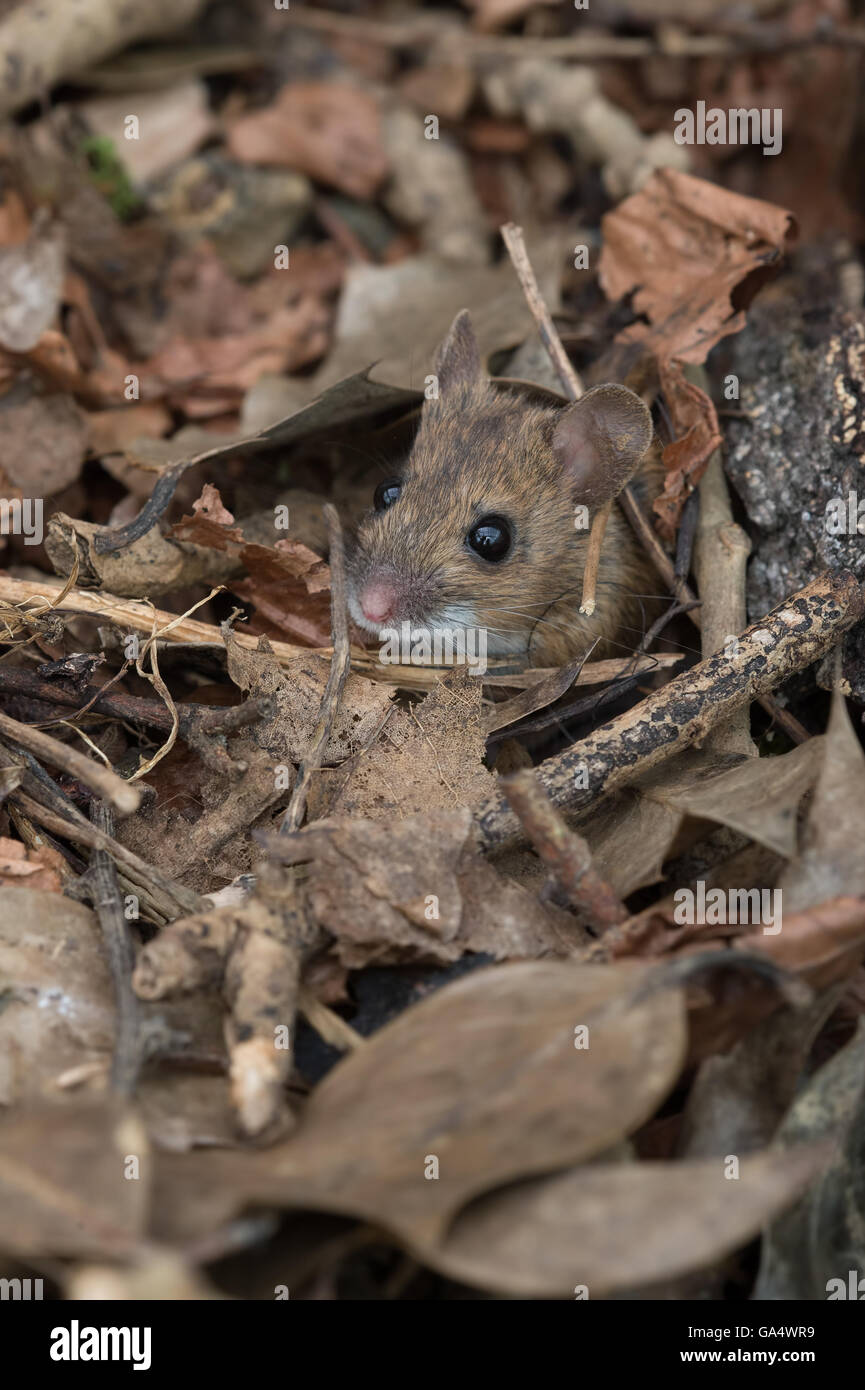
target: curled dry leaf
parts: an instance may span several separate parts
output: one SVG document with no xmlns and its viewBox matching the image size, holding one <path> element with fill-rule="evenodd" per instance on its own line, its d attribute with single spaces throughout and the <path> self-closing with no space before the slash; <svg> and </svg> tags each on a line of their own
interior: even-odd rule
<svg viewBox="0 0 865 1390">
<path fill-rule="evenodd" d="M 372 95 L 355 86 L 339 82 L 295 82 L 284 87 L 271 107 L 245 116 L 233 123 L 228 136 L 228 147 L 233 156 L 245 162 L 288 167 L 338 188 L 356 199 L 372 198 L 387 174 L 387 162 L 382 144 L 378 101 Z"/>
<path fill-rule="evenodd" d="M 588 1166 L 487 1195 L 459 1215 L 446 1239 L 439 1246 L 423 1245 L 420 1256 L 453 1279 L 512 1297 L 561 1298 L 609 1296 L 710 1266 L 758 1235 L 765 1224 L 793 1201 L 824 1166 L 829 1152 L 825 1144 L 806 1144 L 790 1150 L 780 1164 L 777 1152 L 768 1150 L 743 1158 L 737 1181 L 729 1181 L 723 1159 Z"/>
<path fill-rule="evenodd" d="M 311 861 L 306 885 L 310 907 L 316 921 L 334 935 L 337 958 L 349 969 L 376 964 L 454 961 L 468 951 L 488 954 L 498 959 L 529 959 L 544 955 L 567 955 L 583 935 L 570 915 L 551 905 L 541 905 L 525 888 L 501 875 L 475 852 L 470 810 L 434 811 L 397 822 L 338 817 L 312 824 L 287 841 L 270 842 L 281 861 L 291 863 Z"/>
<path fill-rule="evenodd" d="M 633 309 L 649 321 L 635 324 L 620 333 L 620 341 L 644 343 L 661 362 L 674 358 L 699 364 L 722 337 L 740 331 L 745 325 L 745 310 L 771 267 L 778 263 L 795 228 L 792 214 L 769 203 L 735 194 L 719 186 L 673 169 L 659 169 L 638 192 L 602 218 L 603 246 L 599 269 L 601 284 L 609 298 L 616 300 L 633 293 Z"/>
<path fill-rule="evenodd" d="M 674 537 L 684 504 L 701 477 L 713 452 L 723 442 L 713 401 L 701 387 L 686 379 L 679 361 L 659 363 L 660 386 L 670 413 L 675 439 L 663 449 L 663 462 L 666 472 L 663 492 L 653 503 L 653 510 L 659 518 L 661 532 L 669 541 Z"/>
<path fill-rule="evenodd" d="M 256 544 L 244 545 L 240 556 L 249 578 L 232 586 L 241 598 L 255 605 L 255 615 L 250 630 L 268 629 L 271 636 L 282 636 L 314 646 L 326 646 L 330 640 L 330 571 L 325 561 L 300 541 L 286 538 L 277 541 L 273 547 Z"/>
<path fill-rule="evenodd" d="M 240 546 L 243 540 L 241 529 L 234 527 L 234 515 L 223 506 L 218 489 L 209 483 L 205 483 L 201 495 L 193 503 L 193 512 L 191 516 L 185 516 L 173 526 L 168 534 L 172 538 L 223 551 L 227 549 L 230 541 Z"/>
<path fill-rule="evenodd" d="M 661 869 L 686 817 L 716 822 L 741 833 L 787 859 L 796 853 L 796 826 L 798 806 L 816 779 L 822 755 L 822 736 L 818 736 L 779 757 L 741 760 L 690 750 L 602 804 L 580 828 L 589 843 L 597 869 L 624 896 L 661 878 Z"/>
</svg>

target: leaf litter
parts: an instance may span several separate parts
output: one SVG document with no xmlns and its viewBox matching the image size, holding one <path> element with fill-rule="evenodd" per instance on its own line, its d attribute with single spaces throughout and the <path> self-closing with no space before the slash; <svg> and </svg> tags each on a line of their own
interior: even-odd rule
<svg viewBox="0 0 865 1390">
<path fill-rule="evenodd" d="M 677 31 L 681 57 L 651 47 L 681 13 L 600 15 L 590 37 L 604 70 L 576 60 L 574 18 L 523 0 L 424 11 L 244 13 L 236 52 L 208 5 L 187 3 L 203 34 L 164 45 L 161 13 L 124 34 L 120 4 L 88 54 L 58 44 L 38 85 L 56 84 L 51 114 L 29 110 L 29 58 L 0 151 L 0 415 L 5 427 L 0 631 L 0 1259 L 52 1270 L 65 1297 L 259 1298 L 261 1250 L 299 1272 L 290 1296 L 343 1298 L 372 1226 L 398 1282 L 365 1265 L 373 1297 L 606 1298 L 825 1298 L 839 1272 L 865 1263 L 860 1181 L 865 930 L 862 714 L 850 682 L 865 570 L 818 574 L 774 613 L 750 604 L 734 554 L 737 528 L 760 565 L 763 535 L 734 494 L 717 534 L 695 528 L 696 497 L 741 410 L 730 354 L 753 333 L 752 303 L 795 308 L 802 266 L 820 265 L 794 360 L 861 316 L 860 211 L 844 173 L 856 127 L 839 119 L 816 166 L 802 117 L 777 160 L 675 141 L 674 110 L 703 99 L 714 61 L 688 51 L 694 37 L 729 43 L 701 10 Z M 345 603 L 344 560 L 377 487 L 399 474 L 442 370 L 439 346 L 468 307 L 480 364 L 504 398 L 559 409 L 594 384 L 628 384 L 652 410 L 660 486 L 650 505 L 625 486 L 615 506 L 640 530 L 651 564 L 637 594 L 640 623 L 607 649 L 536 670 L 519 650 L 491 655 L 483 673 L 382 656 Z M 792 92 L 802 53 L 754 16 L 725 58 L 731 89 L 750 101 L 764 70 Z M 803 102 L 855 102 L 854 65 L 817 37 Z M 848 447 L 822 491 L 848 492 L 861 360 L 852 349 L 836 382 Z M 597 794 L 579 770 L 601 741 L 615 753 L 614 787 Z M 500 224 L 522 223 L 534 280 L 502 251 Z M 8 55 L 39 32 L 2 15 L 0 50 Z M 813 235 L 821 219 L 849 241 L 830 256 Z M 647 755 L 647 727 L 668 720 L 672 735 Z M 142 137 L 127 151 L 123 125 L 137 111 Z M 219 1260 L 235 1237 L 242 1253 L 233 1274 Z M 717 741 L 738 720 L 746 740 Z M 123 1177 L 131 1154 L 144 1180 Z"/>
</svg>

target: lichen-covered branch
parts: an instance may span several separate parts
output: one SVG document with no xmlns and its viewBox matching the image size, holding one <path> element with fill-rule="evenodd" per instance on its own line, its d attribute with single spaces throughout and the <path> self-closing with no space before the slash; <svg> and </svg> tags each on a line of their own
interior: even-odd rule
<svg viewBox="0 0 865 1390">
<path fill-rule="evenodd" d="M 824 573 L 741 634 L 735 655 L 719 651 L 561 754 L 544 761 L 536 771 L 554 804 L 576 810 L 587 808 L 611 790 L 630 781 L 697 741 L 731 713 L 821 657 L 865 612 L 862 587 L 850 572 Z M 518 837 L 520 824 L 500 793 L 479 808 L 476 815 L 483 843 L 490 848 Z"/>
</svg>

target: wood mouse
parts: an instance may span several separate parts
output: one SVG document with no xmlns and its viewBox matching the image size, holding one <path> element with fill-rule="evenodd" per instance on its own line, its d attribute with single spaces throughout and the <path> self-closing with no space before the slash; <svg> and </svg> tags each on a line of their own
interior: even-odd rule
<svg viewBox="0 0 865 1390">
<path fill-rule="evenodd" d="M 601 553 L 595 613 L 590 618 L 579 613 L 588 534 L 583 507 L 590 517 L 630 479 L 637 461 L 646 457 L 634 482 L 638 495 L 655 495 L 659 473 L 650 412 L 638 396 L 622 385 L 600 385 L 566 407 L 542 407 L 493 386 L 484 373 L 468 311 L 458 314 L 435 358 L 438 398 L 425 401 L 417 434 L 402 473 L 378 484 L 373 511 L 361 521 L 348 562 L 349 611 L 360 630 L 377 638 L 385 628 L 485 629 L 488 654 L 519 656 L 531 666 L 558 666 L 582 654 L 600 637 L 596 655 L 634 650 L 647 623 L 647 597 L 658 584 L 625 518 L 613 507 Z"/>
</svg>

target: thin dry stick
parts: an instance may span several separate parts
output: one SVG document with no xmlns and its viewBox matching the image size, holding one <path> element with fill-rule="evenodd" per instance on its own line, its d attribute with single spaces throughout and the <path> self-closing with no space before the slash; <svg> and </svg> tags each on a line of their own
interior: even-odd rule
<svg viewBox="0 0 865 1390">
<path fill-rule="evenodd" d="M 613 504 L 612 498 L 596 512 L 590 531 L 584 570 L 582 596 L 579 612 L 587 616 L 593 616 L 596 605 L 596 590 L 602 546 Z"/>
<path fill-rule="evenodd" d="M 116 1037 L 110 1077 L 111 1088 L 122 1096 L 132 1096 L 143 1057 L 140 1004 L 132 988 L 132 974 L 135 963 L 135 953 L 124 911 L 124 903 L 115 866 L 107 851 L 94 848 L 86 878 L 91 889 L 93 906 L 99 921 L 112 978 L 117 1009 Z M 93 801 L 90 817 L 95 828 L 108 836 L 113 836 L 114 822 L 110 809 L 102 802 Z"/>
<path fill-rule="evenodd" d="M 511 222 L 500 227 L 501 235 L 507 249 L 544 346 L 570 399 L 577 400 L 584 394 L 584 385 L 566 353 L 540 290 L 526 247 L 522 229 Z"/>
<path fill-rule="evenodd" d="M 367 1040 L 346 1021 L 319 1000 L 310 988 L 301 984 L 298 991 L 298 1007 L 308 1022 L 329 1045 L 342 1052 L 358 1050 L 366 1045 Z"/>
<path fill-rule="evenodd" d="M 701 644 L 703 657 L 709 657 L 747 625 L 745 589 L 747 561 L 751 551 L 750 537 L 733 520 L 720 447 L 713 452 L 698 488 L 699 503 L 695 571 L 703 603 L 701 615 Z M 704 746 L 720 754 L 735 753 L 753 757 L 757 752 L 750 734 L 750 712 L 746 705 L 710 732 Z M 686 366 L 685 376 L 705 391 L 709 385 L 703 368 Z"/>
<path fill-rule="evenodd" d="M 824 655 L 865 612 L 865 595 L 855 576 L 850 571 L 825 572 L 739 635 L 737 654 L 716 653 L 558 755 L 543 762 L 536 771 L 554 804 L 583 811 L 602 797 L 703 738 L 708 731 L 740 707 Z M 477 809 L 476 817 L 485 846 L 500 845 L 519 835 L 519 823 L 499 793 Z"/>
<path fill-rule="evenodd" d="M 555 809 L 534 772 L 526 770 L 502 780 L 502 790 L 539 855 L 563 891 L 569 903 L 586 923 L 601 930 L 626 920 L 629 914 L 624 904 L 609 884 L 599 875 L 592 862 L 591 850 L 585 839 L 568 827 Z"/>
<path fill-rule="evenodd" d="M 138 808 L 141 798 L 140 790 L 131 786 L 111 770 L 37 729 L 21 723 L 0 712 L 0 733 L 52 766 L 59 768 L 82 782 L 123 816 L 129 815 Z"/>
<path fill-rule="evenodd" d="M 25 793 L 15 790 L 13 797 L 30 819 L 61 837 L 86 846 L 107 851 L 118 865 L 122 865 L 133 882 L 154 887 L 167 895 L 174 907 L 173 916 L 200 911 L 203 905 L 198 895 L 170 879 L 113 838 L 87 823 L 73 821 L 45 807 Z"/>
<path fill-rule="evenodd" d="M 291 798 L 280 828 L 283 833 L 298 830 L 304 815 L 309 785 L 313 773 L 320 768 L 332 731 L 335 717 L 339 707 L 350 664 L 350 648 L 346 591 L 344 546 L 341 526 L 336 508 L 329 504 L 323 507 L 329 533 L 329 561 L 331 573 L 331 614 L 333 653 L 329 676 L 322 700 L 317 724 L 312 736 L 309 752 L 299 768 Z"/>
<path fill-rule="evenodd" d="M 507 248 L 543 344 L 558 374 L 566 393 L 571 400 L 578 400 L 584 393 L 583 384 L 566 353 L 539 288 L 526 248 L 522 228 L 510 223 L 501 227 L 501 234 Z M 592 522 L 584 571 L 580 612 L 588 616 L 594 613 L 596 605 L 596 588 L 601 551 L 612 506 L 612 501 L 598 509 Z"/>
</svg>

